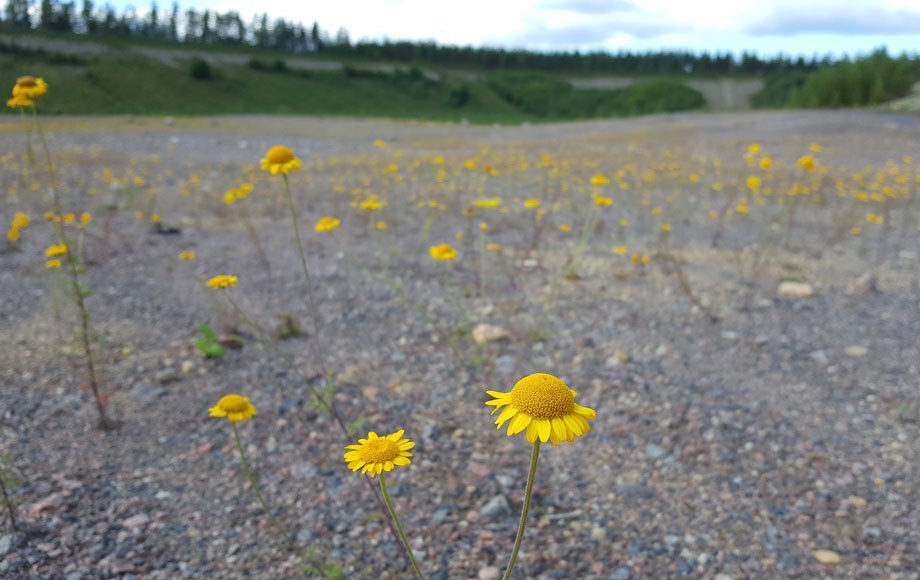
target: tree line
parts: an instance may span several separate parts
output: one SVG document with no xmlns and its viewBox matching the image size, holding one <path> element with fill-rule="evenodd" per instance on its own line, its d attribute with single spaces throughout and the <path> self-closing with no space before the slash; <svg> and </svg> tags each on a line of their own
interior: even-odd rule
<svg viewBox="0 0 920 580">
<path fill-rule="evenodd" d="M 778 56 L 763 58 L 752 52 L 744 52 L 738 57 L 728 52 L 698 53 L 687 51 L 633 52 L 621 51 L 616 53 L 567 51 L 539 52 L 520 49 L 443 45 L 432 42 L 351 41 L 347 30 L 339 29 L 334 35 L 324 30 L 315 22 L 310 26 L 261 13 L 245 20 L 238 11 L 221 12 L 209 10 L 181 9 L 177 1 L 165 12 L 154 2 L 144 14 L 129 6 L 119 14 L 109 3 L 99 7 L 91 0 L 82 0 L 78 8 L 76 1 L 38 0 L 37 10 L 35 0 L 6 0 L 1 26 L 10 31 L 40 31 L 77 34 L 93 37 L 126 37 L 192 45 L 233 45 L 250 46 L 296 54 L 309 53 L 325 53 L 337 56 L 411 63 L 428 63 L 449 66 L 467 66 L 485 69 L 524 69 L 571 73 L 644 74 L 771 74 L 798 71 L 808 72 L 832 63 L 831 57 L 798 57 Z"/>
</svg>

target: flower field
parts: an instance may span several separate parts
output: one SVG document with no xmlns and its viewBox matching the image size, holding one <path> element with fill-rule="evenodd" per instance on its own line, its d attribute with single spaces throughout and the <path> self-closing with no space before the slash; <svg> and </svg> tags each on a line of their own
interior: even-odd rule
<svg viewBox="0 0 920 580">
<path fill-rule="evenodd" d="M 13 95 L 39 105 L 0 119 L 0 415 L 0 473 L 5 495 L 0 523 L 0 576 L 47 578 L 500 578 L 513 554 L 515 578 L 911 578 L 920 566 L 920 307 L 920 117 L 861 112 L 795 112 L 660 116 L 631 120 L 507 127 L 358 119 L 265 117 L 163 118 L 41 117 L 40 94 Z"/>
</svg>

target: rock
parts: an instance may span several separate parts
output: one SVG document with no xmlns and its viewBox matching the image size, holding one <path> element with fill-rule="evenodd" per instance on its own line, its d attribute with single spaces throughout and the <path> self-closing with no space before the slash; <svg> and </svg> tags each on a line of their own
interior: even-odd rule
<svg viewBox="0 0 920 580">
<path fill-rule="evenodd" d="M 655 491 L 651 488 L 644 484 L 620 484 L 616 486 L 616 494 L 625 497 L 634 497 L 644 499 L 652 499 L 655 495 Z"/>
<path fill-rule="evenodd" d="M 484 323 L 479 323 L 474 329 L 472 333 L 473 340 L 477 344 L 483 344 L 501 341 L 510 338 L 508 331 L 503 328 L 497 326 Z"/>
<path fill-rule="evenodd" d="M 878 292 L 878 278 L 872 272 L 865 272 L 857 278 L 848 286 L 847 293 L 853 296 L 863 296 L 872 293 Z"/>
<path fill-rule="evenodd" d="M 63 506 L 64 500 L 63 494 L 59 493 L 52 493 L 52 494 L 40 500 L 31 506 L 28 511 L 28 514 L 33 517 L 38 515 L 46 511 L 53 511 Z"/>
<path fill-rule="evenodd" d="M 179 381 L 180 377 L 176 370 L 170 367 L 167 367 L 155 373 L 154 378 L 159 384 L 164 385 L 174 382 Z"/>
<path fill-rule="evenodd" d="M 125 527 L 132 530 L 137 530 L 145 526 L 149 523 L 150 519 L 148 515 L 144 513 L 140 513 L 130 517 L 122 521 L 121 524 Z"/>
<path fill-rule="evenodd" d="M 864 509 L 867 505 L 867 500 L 861 497 L 857 496 L 849 496 L 846 501 L 852 506 L 857 509 Z"/>
<path fill-rule="evenodd" d="M 494 497 L 480 509 L 479 514 L 488 520 L 496 520 L 511 514 L 510 506 L 504 495 L 499 494 Z"/>
<path fill-rule="evenodd" d="M 591 529 L 590 535 L 591 539 L 596 540 L 602 541 L 606 539 L 606 530 L 604 527 L 596 526 Z"/>
<path fill-rule="evenodd" d="M 140 402 L 147 403 L 154 401 L 167 393 L 166 389 L 159 386 L 148 383 L 142 383 L 140 382 L 135 384 L 131 391 L 131 396 Z"/>
<path fill-rule="evenodd" d="M 844 352 L 848 356 L 855 358 L 859 358 L 863 357 L 868 353 L 868 349 L 866 347 L 858 345 L 853 345 L 845 348 Z"/>
<path fill-rule="evenodd" d="M 182 374 L 188 374 L 192 372 L 195 368 L 195 362 L 191 360 L 184 360 L 181 364 L 180 369 Z"/>
<path fill-rule="evenodd" d="M 662 447 L 652 444 L 647 444 L 645 448 L 645 454 L 647 458 L 654 460 L 662 459 L 668 455 L 668 451 Z"/>
<path fill-rule="evenodd" d="M 723 331 L 721 335 L 723 339 L 728 340 L 734 340 L 738 339 L 739 335 L 738 332 L 732 331 Z"/>
<path fill-rule="evenodd" d="M 713 580 L 734 580 L 734 577 L 728 574 L 722 573 L 718 573 L 720 574 L 716 574 Z"/>
<path fill-rule="evenodd" d="M 517 364 L 517 360 L 514 356 L 507 354 L 498 357 L 495 361 L 496 369 L 500 375 L 512 375 Z"/>
<path fill-rule="evenodd" d="M 629 361 L 629 357 L 624 353 L 619 351 L 615 351 L 613 355 L 606 359 L 605 364 L 606 368 L 615 368 L 621 366 Z"/>
<path fill-rule="evenodd" d="M 829 365 L 830 361 L 828 356 L 824 350 L 819 349 L 808 354 L 809 357 L 820 365 L 825 366 Z"/>
<path fill-rule="evenodd" d="M 814 557 L 819 563 L 827 565 L 835 565 L 840 562 L 840 558 L 839 554 L 831 550 L 818 550 L 813 553 Z"/>
<path fill-rule="evenodd" d="M 12 551 L 17 548 L 20 543 L 21 537 L 16 534 L 6 534 L 0 538 L 0 559 Z"/>
<path fill-rule="evenodd" d="M 621 566 L 610 576 L 610 580 L 631 580 L 631 571 L 629 567 L 625 566 Z"/>
<path fill-rule="evenodd" d="M 784 281 L 779 286 L 777 292 L 779 296 L 798 298 L 807 298 L 814 295 L 814 288 L 809 284 L 804 282 Z"/>
<path fill-rule="evenodd" d="M 480 569 L 478 573 L 478 580 L 499 580 L 501 577 L 500 568 L 493 566 L 488 566 Z"/>
</svg>

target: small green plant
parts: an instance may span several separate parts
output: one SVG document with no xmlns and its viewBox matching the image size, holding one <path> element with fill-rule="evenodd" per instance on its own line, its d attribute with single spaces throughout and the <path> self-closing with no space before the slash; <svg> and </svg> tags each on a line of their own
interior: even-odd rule
<svg viewBox="0 0 920 580">
<path fill-rule="evenodd" d="M 205 323 L 199 322 L 197 326 L 202 336 L 196 339 L 194 343 L 200 352 L 209 358 L 220 358 L 226 353 L 225 349 L 221 344 L 217 335 L 212 328 Z"/>
</svg>

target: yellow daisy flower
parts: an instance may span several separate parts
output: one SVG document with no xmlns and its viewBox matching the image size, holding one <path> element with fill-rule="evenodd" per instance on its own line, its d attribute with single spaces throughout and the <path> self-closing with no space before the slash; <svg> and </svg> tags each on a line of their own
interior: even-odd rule
<svg viewBox="0 0 920 580">
<path fill-rule="evenodd" d="M 196 252 L 188 250 L 187 251 L 183 251 L 178 254 L 178 259 L 188 261 L 196 259 Z"/>
<path fill-rule="evenodd" d="M 296 171 L 301 168 L 301 162 L 288 147 L 278 145 L 271 148 L 266 154 L 265 158 L 261 160 L 261 169 L 270 171 L 273 174 L 279 174 L 286 175 L 287 173 Z"/>
<path fill-rule="evenodd" d="M 441 244 L 430 247 L 430 254 L 433 259 L 440 261 L 450 261 L 456 259 L 458 255 L 458 252 L 448 244 Z"/>
<path fill-rule="evenodd" d="M 215 407 L 209 408 L 209 413 L 211 417 L 226 417 L 231 423 L 248 420 L 257 414 L 256 409 L 249 401 L 248 397 L 241 396 L 236 394 L 230 394 L 221 398 Z"/>
<path fill-rule="evenodd" d="M 408 466 L 411 462 L 410 458 L 413 454 L 409 452 L 416 444 L 407 438 L 402 438 L 405 432 L 403 429 L 381 438 L 374 432 L 369 432 L 367 439 L 359 439 L 359 443 L 346 446 L 347 451 L 344 455 L 348 468 L 355 472 L 360 468 L 362 474 L 368 473 L 372 478 L 379 474 L 393 470 L 395 466 Z"/>
<path fill-rule="evenodd" d="M 52 245 L 47 248 L 45 252 L 45 257 L 55 257 L 64 255 L 67 253 L 68 249 L 67 245 L 62 243 L 63 244 L 58 244 Z"/>
<path fill-rule="evenodd" d="M 339 219 L 327 216 L 322 218 L 316 223 L 315 228 L 315 232 L 328 232 L 333 230 L 339 227 L 341 223 Z"/>
<path fill-rule="evenodd" d="M 527 376 L 518 381 L 510 392 L 486 391 L 494 399 L 487 401 L 486 405 L 494 407 L 492 415 L 504 407 L 495 422 L 498 428 L 510 420 L 507 432 L 509 437 L 524 430 L 529 443 L 533 443 L 539 438 L 541 442 L 551 441 L 556 446 L 563 440 L 572 442 L 576 436 L 582 436 L 591 430 L 587 420 L 594 420 L 597 411 L 574 403 L 576 393 L 557 377 L 543 373 L 535 373 Z"/>
<path fill-rule="evenodd" d="M 61 260 L 57 259 L 51 259 L 46 262 L 46 266 L 49 268 L 59 268 L 63 265 L 62 264 Z"/>
<path fill-rule="evenodd" d="M 473 206 L 486 209 L 493 209 L 497 208 L 501 206 L 501 199 L 497 197 L 491 198 L 483 198 L 477 199 L 473 201 Z"/>
<path fill-rule="evenodd" d="M 27 99 L 33 99 L 47 93 L 48 87 L 45 81 L 41 78 L 37 78 L 30 76 L 23 76 L 18 78 L 12 90 L 13 98 L 20 97 Z"/>
<path fill-rule="evenodd" d="M 238 281 L 238 277 L 231 275 L 219 275 L 212 278 L 207 282 L 207 286 L 213 288 L 226 288 L 230 286 L 236 286 Z"/>
<path fill-rule="evenodd" d="M 22 95 L 18 95 L 11 98 L 7 100 L 7 106 L 10 108 L 26 108 L 30 107 L 34 104 L 32 100 Z"/>
</svg>

